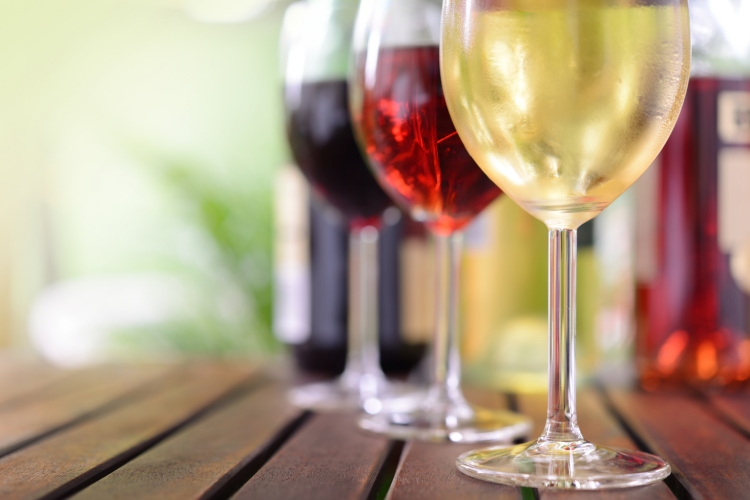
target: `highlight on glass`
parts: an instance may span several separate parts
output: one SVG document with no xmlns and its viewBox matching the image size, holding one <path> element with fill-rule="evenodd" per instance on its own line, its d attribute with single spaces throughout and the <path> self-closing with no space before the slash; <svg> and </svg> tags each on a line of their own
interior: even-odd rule
<svg viewBox="0 0 750 500">
<path fill-rule="evenodd" d="M 495 411 L 469 406 L 461 391 L 458 340 L 458 286 L 463 228 L 501 193 L 495 184 L 479 169 L 466 150 L 457 134 L 446 106 L 439 70 L 439 39 L 441 4 L 439 0 L 365 0 L 360 7 L 355 28 L 350 84 L 350 106 L 358 138 L 380 183 L 397 204 L 427 226 L 434 238 L 436 269 L 435 291 L 425 288 L 424 293 L 436 293 L 436 318 L 432 349 L 431 384 L 418 409 L 383 413 L 360 419 L 361 428 L 395 437 L 437 441 L 471 442 L 512 439 L 527 433 L 530 428 L 529 419 L 508 411 Z"/>
<path fill-rule="evenodd" d="M 676 121 L 686 92 L 691 55 L 687 0 L 587 0 L 583 2 L 518 0 L 507 2 L 479 0 L 447 0 L 442 15 L 441 68 L 448 108 L 467 150 L 487 175 L 524 209 L 547 225 L 549 232 L 549 383 L 547 423 L 540 439 L 512 447 L 493 447 L 460 455 L 457 467 L 468 475 L 485 480 L 521 486 L 594 489 L 642 485 L 661 480 L 670 474 L 670 465 L 654 455 L 596 445 L 585 440 L 577 425 L 575 380 L 576 228 L 602 211 L 643 173 L 664 145 Z"/>
</svg>

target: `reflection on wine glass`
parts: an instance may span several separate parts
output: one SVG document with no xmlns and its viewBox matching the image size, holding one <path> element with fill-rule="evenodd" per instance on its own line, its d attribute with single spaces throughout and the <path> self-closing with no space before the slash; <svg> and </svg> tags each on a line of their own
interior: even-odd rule
<svg viewBox="0 0 750 500">
<path fill-rule="evenodd" d="M 549 227 L 549 384 L 547 424 L 541 439 L 510 448 L 498 447 L 466 453 L 456 463 L 465 474 L 490 481 L 523 486 L 596 489 L 647 484 L 669 476 L 670 466 L 657 456 L 595 445 L 585 440 L 578 429 L 575 404 L 575 316 L 576 228 L 605 208 L 639 177 L 661 149 L 675 124 L 687 86 L 690 52 L 687 5 L 685 0 L 589 0 L 585 2 L 517 0 L 510 2 L 488 2 L 484 0 L 447 0 L 442 21 L 441 67 L 447 103 L 462 140 L 481 168 L 514 200 Z"/>
<path fill-rule="evenodd" d="M 465 401 L 460 388 L 460 366 L 457 337 L 458 272 L 461 254 L 461 229 L 501 192 L 471 159 L 456 133 L 445 103 L 439 71 L 439 40 L 440 0 L 364 0 L 358 15 L 353 46 L 354 62 L 351 80 L 351 110 L 359 137 L 379 181 L 396 202 L 429 228 L 434 236 L 437 268 L 436 293 L 436 328 L 432 347 L 433 361 L 431 385 L 420 407 L 412 411 L 400 411 L 365 417 L 359 422 L 363 428 L 395 437 L 439 441 L 472 442 L 515 438 L 529 431 L 529 420 L 515 413 L 474 408 Z"/>
<path fill-rule="evenodd" d="M 291 40 L 282 40 L 282 45 L 287 44 L 285 80 L 285 100 L 288 138 L 297 163 L 312 186 L 315 195 L 349 222 L 350 233 L 348 354 L 345 371 L 338 380 L 300 386 L 289 392 L 290 400 L 298 406 L 320 410 L 365 409 L 372 414 L 381 411 L 388 405 L 408 404 L 407 387 L 388 384 L 379 364 L 377 302 L 377 248 L 381 215 L 392 202 L 372 177 L 355 141 L 348 111 L 348 92 L 346 79 L 352 30 L 356 13 L 356 3 L 312 0 L 304 4 L 293 4 L 285 19 L 285 24 L 304 19 L 303 23 L 285 27 L 282 32 L 291 34 Z"/>
</svg>

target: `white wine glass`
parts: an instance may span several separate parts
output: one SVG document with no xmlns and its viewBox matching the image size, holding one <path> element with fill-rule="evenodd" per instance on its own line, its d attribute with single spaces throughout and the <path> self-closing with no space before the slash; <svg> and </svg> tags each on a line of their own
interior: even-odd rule
<svg viewBox="0 0 750 500">
<path fill-rule="evenodd" d="M 577 425 L 575 353 L 576 229 L 596 215 L 627 189 L 646 169 L 664 145 L 678 117 L 687 86 L 690 57 L 690 41 L 687 0 L 547 0 L 445 0 L 441 30 L 441 68 L 448 108 L 461 138 L 478 165 L 519 205 L 546 224 L 549 230 L 549 384 L 547 422 L 540 439 L 513 447 L 493 447 L 460 455 L 456 466 L 467 475 L 494 482 L 531 487 L 598 489 L 642 485 L 661 480 L 670 474 L 670 466 L 662 459 L 649 454 L 595 445 L 584 439 Z"/>
<path fill-rule="evenodd" d="M 432 364 L 430 386 L 418 408 L 407 411 L 392 411 L 362 418 L 359 425 L 365 429 L 400 439 L 463 442 L 510 440 L 528 434 L 530 419 L 512 412 L 473 407 L 465 399 L 460 388 L 460 363 L 458 345 L 458 290 L 463 228 L 502 192 L 477 166 L 458 138 L 445 104 L 439 70 L 439 43 L 441 0 L 364 0 L 358 13 L 352 50 L 354 62 L 350 79 L 350 107 L 358 137 L 377 179 L 393 200 L 429 229 L 435 243 L 436 270 L 434 291 L 425 283 L 424 293 L 435 293 L 435 327 L 432 346 Z"/>
</svg>

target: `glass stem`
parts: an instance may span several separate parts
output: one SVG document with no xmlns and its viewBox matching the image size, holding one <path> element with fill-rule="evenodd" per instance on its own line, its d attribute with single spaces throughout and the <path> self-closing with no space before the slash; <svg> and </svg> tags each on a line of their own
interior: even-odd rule
<svg viewBox="0 0 750 500">
<path fill-rule="evenodd" d="M 575 363 L 576 305 L 576 257 L 577 231 L 570 229 L 549 229 L 548 308 L 549 337 L 548 354 L 548 409 L 545 429 L 539 441 L 571 442 L 584 440 L 578 427 L 576 411 L 576 367 Z"/>
<path fill-rule="evenodd" d="M 447 236 L 434 234 L 436 274 L 435 327 L 432 345 L 432 376 L 429 400 L 431 404 L 440 404 L 463 403 L 464 399 L 460 390 L 460 355 L 458 341 L 458 286 L 463 240 L 463 233 L 457 232 Z"/>
<path fill-rule="evenodd" d="M 348 348 L 346 368 L 342 377 L 345 383 L 351 387 L 356 388 L 362 393 L 375 391 L 377 384 L 385 378 L 380 366 L 378 336 L 378 246 L 379 230 L 370 224 L 363 227 L 352 227 L 350 231 L 349 246 L 349 301 Z"/>
</svg>

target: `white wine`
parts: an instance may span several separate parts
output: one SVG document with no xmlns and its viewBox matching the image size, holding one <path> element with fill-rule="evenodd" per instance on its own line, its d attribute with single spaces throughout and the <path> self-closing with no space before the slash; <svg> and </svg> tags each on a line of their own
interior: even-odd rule
<svg viewBox="0 0 750 500">
<path fill-rule="evenodd" d="M 448 0 L 443 13 L 443 45 L 441 51 L 441 68 L 448 107 L 462 141 L 478 165 L 518 204 L 552 228 L 576 228 L 608 206 L 646 170 L 667 140 L 679 113 L 687 86 L 690 54 L 687 1 L 683 0 L 577 0 L 575 9 L 567 9 L 567 0 Z"/>
</svg>

